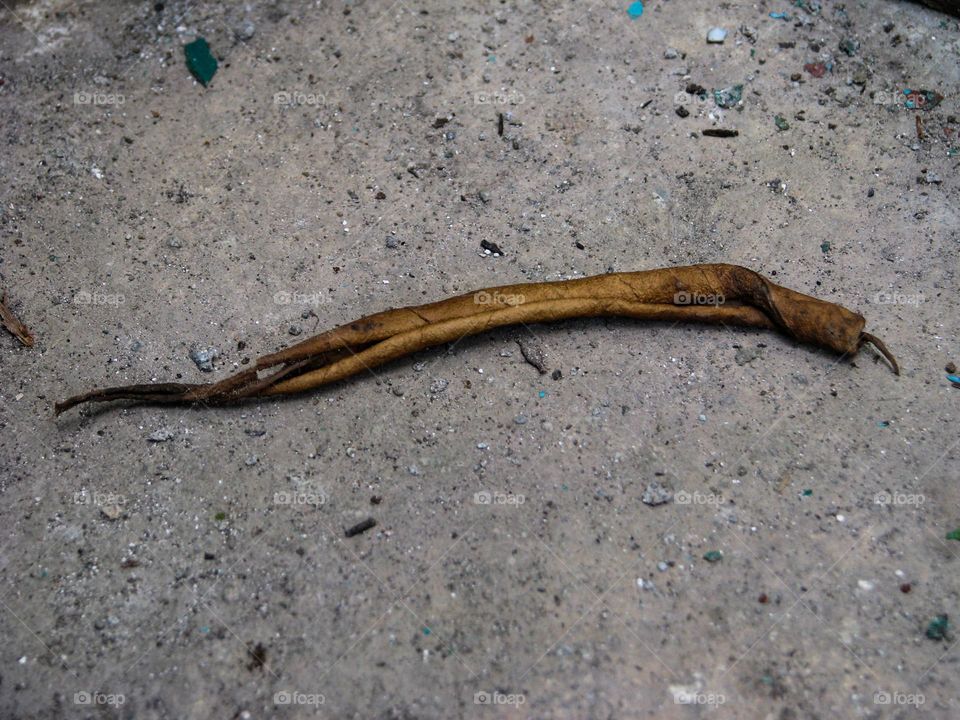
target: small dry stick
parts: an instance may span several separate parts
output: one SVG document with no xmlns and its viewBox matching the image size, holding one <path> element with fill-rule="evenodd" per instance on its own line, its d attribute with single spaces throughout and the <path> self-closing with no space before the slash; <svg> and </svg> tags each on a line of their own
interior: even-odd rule
<svg viewBox="0 0 960 720">
<path fill-rule="evenodd" d="M 34 337 L 30 331 L 13 313 L 6 304 L 6 294 L 5 291 L 0 294 L 0 321 L 8 331 L 12 334 L 26 347 L 32 347 L 35 341 Z"/>
<path fill-rule="evenodd" d="M 775 329 L 797 341 L 852 356 L 867 342 L 875 346 L 899 375 L 898 363 L 879 339 L 864 331 L 865 318 L 843 307 L 784 288 L 748 269 L 736 265 L 706 264 L 636 272 L 614 273 L 569 281 L 521 284 L 485 289 L 429 304 L 384 311 L 316 335 L 282 351 L 259 358 L 254 367 L 212 384 L 145 384 L 95 390 L 56 404 L 57 414 L 81 403 L 125 399 L 143 402 L 224 404 L 248 398 L 291 394 L 312 390 L 429 347 L 499 327 L 584 317 L 619 316 L 641 319 L 712 323 Z"/>
</svg>

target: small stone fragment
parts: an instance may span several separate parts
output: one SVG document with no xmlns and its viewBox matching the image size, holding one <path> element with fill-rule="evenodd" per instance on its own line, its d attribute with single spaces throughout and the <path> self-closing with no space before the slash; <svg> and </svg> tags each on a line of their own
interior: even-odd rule
<svg viewBox="0 0 960 720">
<path fill-rule="evenodd" d="M 345 530 L 345 536 L 349 538 L 363 533 L 377 525 L 376 519 L 369 517 L 368 518 Z"/>
<path fill-rule="evenodd" d="M 855 55 L 861 45 L 856 41 L 850 38 L 843 38 L 839 44 L 839 49 L 849 56 Z"/>
<path fill-rule="evenodd" d="M 535 367 L 541 374 L 547 373 L 547 366 L 545 354 L 539 342 L 534 339 L 529 339 L 525 337 L 520 337 L 517 341 L 524 359 L 531 365 Z"/>
<path fill-rule="evenodd" d="M 197 366 L 202 372 L 212 372 L 214 368 L 213 362 L 219 355 L 217 348 L 209 348 L 205 349 L 195 348 L 190 351 L 190 357 Z"/>
<path fill-rule="evenodd" d="M 481 240 L 481 248 L 490 253 L 501 256 L 505 254 L 501 248 L 495 243 L 484 239 L 485 240 Z"/>
<path fill-rule="evenodd" d="M 762 356 L 762 349 L 755 347 L 742 347 L 737 349 L 735 356 L 735 362 L 739 365 L 743 366 Z"/>
<path fill-rule="evenodd" d="M 237 40 L 242 42 L 246 42 L 252 39 L 256 31 L 256 27 L 254 23 L 248 19 L 244 21 L 234 29 L 234 34 Z"/>
<path fill-rule="evenodd" d="M 648 484 L 642 495 L 642 502 L 649 506 L 656 506 L 668 503 L 673 499 L 673 493 L 671 489 L 656 481 Z"/>
<path fill-rule="evenodd" d="M 719 27 L 715 27 L 710 29 L 707 35 L 707 42 L 709 43 L 718 44 L 723 43 L 727 35 L 727 31 L 724 29 Z"/>
</svg>

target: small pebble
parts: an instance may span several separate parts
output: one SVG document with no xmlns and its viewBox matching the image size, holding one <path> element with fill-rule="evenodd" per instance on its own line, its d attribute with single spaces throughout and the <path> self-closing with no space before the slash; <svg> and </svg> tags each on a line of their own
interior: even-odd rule
<svg viewBox="0 0 960 720">
<path fill-rule="evenodd" d="M 258 463 L 259 459 L 257 455 L 251 455 L 246 458 L 245 463 L 248 466 L 252 466 Z"/>
<path fill-rule="evenodd" d="M 675 48 L 669 47 L 665 50 L 663 58 L 668 59 L 675 59 L 679 57 L 679 51 Z"/>
<path fill-rule="evenodd" d="M 648 484 L 642 495 L 642 502 L 649 506 L 656 506 L 668 503 L 673 499 L 673 491 L 659 482 L 654 481 Z"/>
<path fill-rule="evenodd" d="M 255 35 L 256 27 L 254 23 L 250 20 L 246 20 L 234 29 L 234 33 L 236 38 L 242 42 L 246 42 L 252 39 Z"/>
<path fill-rule="evenodd" d="M 716 44 L 723 43 L 727 35 L 727 31 L 723 28 L 715 27 L 710 29 L 707 35 L 707 42 Z"/>
<path fill-rule="evenodd" d="M 735 362 L 739 365 L 743 366 L 762 356 L 762 349 L 754 347 L 750 348 L 742 347 L 737 349 L 735 356 Z"/>
<path fill-rule="evenodd" d="M 399 246 L 399 242 L 397 238 L 393 236 L 388 236 L 385 240 L 386 247 L 391 249 L 395 249 Z"/>
<path fill-rule="evenodd" d="M 518 425 L 523 425 L 527 424 L 528 420 L 526 416 L 522 414 L 518 414 L 514 419 L 514 423 Z"/>
<path fill-rule="evenodd" d="M 666 572 L 669 567 L 667 563 L 663 561 L 660 561 L 657 563 L 657 567 L 660 572 Z"/>
<path fill-rule="evenodd" d="M 161 428 L 150 434 L 147 439 L 149 442 L 158 443 L 169 441 L 174 437 L 174 433 L 170 430 L 166 428 Z"/>
<path fill-rule="evenodd" d="M 449 385 L 449 381 L 442 378 L 438 378 L 431 383 L 430 390 L 431 394 L 439 394 L 445 391 Z"/>
<path fill-rule="evenodd" d="M 214 368 L 213 362 L 219 355 L 218 349 L 213 348 L 203 349 L 195 348 L 190 351 L 190 358 L 196 365 L 201 372 L 212 372 Z"/>
<path fill-rule="evenodd" d="M 302 332 L 302 328 L 297 325 L 291 325 L 288 330 L 288 333 L 292 336 L 299 336 Z"/>
</svg>

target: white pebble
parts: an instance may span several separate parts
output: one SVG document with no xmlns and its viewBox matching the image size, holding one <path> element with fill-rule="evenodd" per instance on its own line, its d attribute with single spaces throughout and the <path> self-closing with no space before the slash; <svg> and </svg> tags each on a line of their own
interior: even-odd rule
<svg viewBox="0 0 960 720">
<path fill-rule="evenodd" d="M 710 29 L 707 35 L 707 43 L 723 43 L 727 35 L 727 31 L 723 28 L 715 27 Z"/>
</svg>

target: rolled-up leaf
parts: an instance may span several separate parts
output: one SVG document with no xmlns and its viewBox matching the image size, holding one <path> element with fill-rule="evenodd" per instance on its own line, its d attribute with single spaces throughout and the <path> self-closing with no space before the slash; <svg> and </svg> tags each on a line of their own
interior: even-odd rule
<svg viewBox="0 0 960 720">
<path fill-rule="evenodd" d="M 615 273 L 567 281 L 519 284 L 484 289 L 433 303 L 380 312 L 320 334 L 258 360 L 256 366 L 213 384 L 145 384 L 97 390 L 73 397 L 55 406 L 58 414 L 82 402 L 127 399 L 143 402 L 220 404 L 246 398 L 289 394 L 314 389 L 423 349 L 507 325 L 599 316 L 620 316 L 640 319 L 714 323 L 775 329 L 796 340 L 846 355 L 854 355 L 866 341 L 876 346 L 899 375 L 897 362 L 879 339 L 864 332 L 865 318 L 841 306 L 781 287 L 745 267 L 723 264 L 706 264 L 635 272 Z"/>
</svg>

